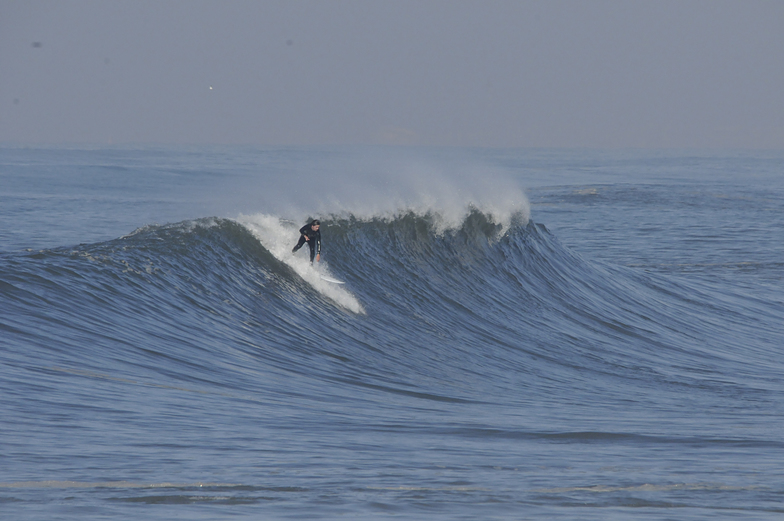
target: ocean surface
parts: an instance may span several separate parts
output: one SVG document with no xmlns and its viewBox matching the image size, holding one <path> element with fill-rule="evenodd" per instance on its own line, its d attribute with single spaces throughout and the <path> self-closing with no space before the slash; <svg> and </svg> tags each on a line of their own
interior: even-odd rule
<svg viewBox="0 0 784 521">
<path fill-rule="evenodd" d="M 333 519 L 784 520 L 784 152 L 525 150 L 411 148 L 93 147 L 3 147 L 0 153 L 0 518 L 11 520 L 106 519 Z M 323 261 L 311 268 L 306 249 L 292 256 L 298 228 L 310 218 L 322 219 Z M 345 281 L 342 286 L 323 281 L 320 273 Z"/>
</svg>

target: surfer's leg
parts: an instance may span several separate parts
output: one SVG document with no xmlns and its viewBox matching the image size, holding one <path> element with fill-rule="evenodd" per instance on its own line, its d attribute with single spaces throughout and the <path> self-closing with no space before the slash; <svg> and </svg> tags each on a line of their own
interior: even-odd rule
<svg viewBox="0 0 784 521">
<path fill-rule="evenodd" d="M 301 235 L 297 244 L 292 250 L 292 253 L 296 253 L 303 245 L 306 241 L 305 236 Z"/>
<path fill-rule="evenodd" d="M 310 260 L 311 264 L 313 263 L 315 256 L 315 247 L 314 240 L 310 240 L 312 241 L 308 241 L 308 242 L 310 249 Z"/>
</svg>

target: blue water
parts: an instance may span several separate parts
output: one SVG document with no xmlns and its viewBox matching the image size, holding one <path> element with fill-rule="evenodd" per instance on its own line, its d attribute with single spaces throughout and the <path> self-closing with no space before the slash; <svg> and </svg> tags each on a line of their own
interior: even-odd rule
<svg viewBox="0 0 784 521">
<path fill-rule="evenodd" d="M 694 152 L 356 148 L 4 148 L 0 150 L 0 507 L 3 519 L 596 519 L 783 519 L 784 484 L 784 152 Z M 307 262 L 307 251 L 291 255 L 299 227 L 310 217 L 321 217 L 325 259 L 317 268 L 347 284 L 324 283 Z"/>
</svg>

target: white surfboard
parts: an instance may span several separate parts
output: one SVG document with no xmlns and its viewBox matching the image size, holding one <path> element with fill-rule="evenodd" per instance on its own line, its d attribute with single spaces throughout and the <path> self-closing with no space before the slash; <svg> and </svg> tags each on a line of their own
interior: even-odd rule
<svg viewBox="0 0 784 521">
<path fill-rule="evenodd" d="M 345 282 L 333 278 L 322 274 L 319 274 L 320 278 L 325 281 L 336 284 L 345 284 Z"/>
</svg>

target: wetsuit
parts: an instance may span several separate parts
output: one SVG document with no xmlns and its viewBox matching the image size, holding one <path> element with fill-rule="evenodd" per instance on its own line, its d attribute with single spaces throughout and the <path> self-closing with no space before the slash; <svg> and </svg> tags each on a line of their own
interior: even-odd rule
<svg viewBox="0 0 784 521">
<path fill-rule="evenodd" d="M 320 254 L 321 250 L 321 241 L 320 230 L 312 230 L 313 221 L 302 227 L 299 231 L 301 235 L 297 244 L 293 249 L 291 253 L 295 253 L 307 242 L 310 248 L 310 261 L 312 263 L 317 253 Z"/>
</svg>

